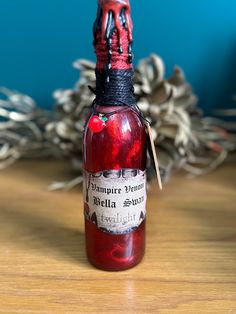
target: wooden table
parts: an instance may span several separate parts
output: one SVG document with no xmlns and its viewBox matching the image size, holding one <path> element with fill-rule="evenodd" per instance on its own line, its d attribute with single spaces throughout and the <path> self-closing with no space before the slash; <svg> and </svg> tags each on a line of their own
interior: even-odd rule
<svg viewBox="0 0 236 314">
<path fill-rule="evenodd" d="M 0 173 L 0 313 L 41 313 L 107 313 L 112 314 L 121 313 L 134 314 L 157 313 L 213 313 L 236 314 L 236 195 L 235 190 L 236 170 L 232 164 L 225 165 L 210 175 L 194 179 L 188 179 L 182 174 L 174 176 L 161 194 L 155 186 L 149 193 L 147 233 L 147 247 L 145 259 L 137 268 L 117 273 L 100 271 L 89 265 L 85 256 L 81 189 L 76 189 L 68 193 L 47 191 L 47 186 L 54 180 L 68 180 L 74 177 L 69 166 L 61 162 L 43 161 L 28 162 L 24 161 L 16 164 Z"/>
</svg>

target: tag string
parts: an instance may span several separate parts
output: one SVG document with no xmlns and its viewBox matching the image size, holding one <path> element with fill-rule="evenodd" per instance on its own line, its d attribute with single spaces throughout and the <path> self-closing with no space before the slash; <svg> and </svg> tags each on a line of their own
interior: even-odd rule
<svg viewBox="0 0 236 314">
<path fill-rule="evenodd" d="M 162 182 L 161 178 L 159 165 L 157 155 L 155 146 L 152 134 L 152 130 L 151 129 L 150 124 L 147 124 L 147 129 L 150 141 L 152 154 L 154 162 L 154 164 L 156 172 L 157 179 L 160 190 L 162 190 L 163 186 L 162 187 Z"/>
</svg>

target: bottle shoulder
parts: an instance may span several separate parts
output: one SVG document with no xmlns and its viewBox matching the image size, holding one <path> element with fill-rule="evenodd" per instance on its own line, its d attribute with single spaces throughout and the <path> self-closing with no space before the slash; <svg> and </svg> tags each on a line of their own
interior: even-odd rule
<svg viewBox="0 0 236 314">
<path fill-rule="evenodd" d="M 114 127 L 121 126 L 124 124 L 131 129 L 131 128 L 135 128 L 142 129 L 146 127 L 145 121 L 139 112 L 135 109 L 131 107 L 125 106 L 98 106 L 97 105 L 96 110 L 92 109 L 89 114 L 90 119 L 89 118 L 85 126 L 85 130 L 89 123 L 89 121 L 94 115 L 99 117 L 104 121 L 105 121 L 107 126 L 112 126 Z"/>
<path fill-rule="evenodd" d="M 145 124 L 142 118 L 135 112 L 131 109 L 110 115 L 108 114 L 112 112 L 111 108 L 107 108 L 105 116 L 107 117 L 104 128 L 99 132 L 93 132 L 89 127 L 89 122 L 86 124 L 84 133 L 83 144 L 84 165 L 87 170 L 95 173 L 100 170 L 109 169 L 136 168 L 134 169 L 145 169 L 147 134 L 145 128 Z M 105 113 L 103 110 L 99 113 Z"/>
</svg>

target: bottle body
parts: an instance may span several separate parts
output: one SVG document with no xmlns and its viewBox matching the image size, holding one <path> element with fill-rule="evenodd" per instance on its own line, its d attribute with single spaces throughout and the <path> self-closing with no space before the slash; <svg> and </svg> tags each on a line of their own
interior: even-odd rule
<svg viewBox="0 0 236 314">
<path fill-rule="evenodd" d="M 143 257 L 145 249 L 145 207 L 146 199 L 143 194 L 146 193 L 146 186 L 143 181 L 146 167 L 146 139 L 147 135 L 144 122 L 137 112 L 126 106 L 119 107 L 103 106 L 99 106 L 95 109 L 100 113 L 107 115 L 107 120 L 104 128 L 101 132 L 95 133 L 86 125 L 84 130 L 83 147 L 83 151 L 84 171 L 90 175 L 109 172 L 112 176 L 117 175 L 117 179 L 110 181 L 108 174 L 104 181 L 103 188 L 97 191 L 99 197 L 96 197 L 93 191 L 99 188 L 97 182 L 102 182 L 103 177 L 95 179 L 93 183 L 88 182 L 88 176 L 84 183 L 85 230 L 86 246 L 87 255 L 90 262 L 98 268 L 105 270 L 113 270 L 115 271 L 127 269 L 134 266 L 140 262 Z M 111 213 L 114 213 L 113 223 L 107 224 L 101 226 L 97 220 L 99 212 L 93 213 L 93 204 L 101 206 L 104 206 L 102 220 L 109 218 L 105 217 L 106 211 L 110 213 L 109 219 L 111 219 Z M 127 216 L 120 218 L 120 204 L 124 204 L 124 198 L 122 199 L 122 195 L 115 195 L 125 193 L 122 186 L 128 182 L 132 182 L 129 186 L 131 198 L 125 198 L 126 206 L 122 210 L 124 215 L 127 207 Z M 115 192 L 114 197 L 114 203 L 111 195 L 109 200 L 105 200 L 106 196 L 104 192 Z M 88 188 L 90 192 L 89 196 L 90 204 L 88 200 Z M 134 207 L 130 202 L 132 201 L 136 202 Z M 103 192 L 100 199 L 99 192 Z M 142 196 L 135 198 L 134 195 Z M 134 220 L 132 215 L 137 216 Z M 128 193 L 128 186 L 125 191 Z M 118 113 L 109 114 L 116 111 Z M 127 226 L 131 227 L 128 231 Z"/>
</svg>

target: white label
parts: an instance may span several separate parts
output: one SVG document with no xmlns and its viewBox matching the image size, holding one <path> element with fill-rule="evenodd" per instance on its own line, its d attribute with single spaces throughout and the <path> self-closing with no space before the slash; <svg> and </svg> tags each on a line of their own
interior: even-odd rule
<svg viewBox="0 0 236 314">
<path fill-rule="evenodd" d="M 97 225 L 97 227 L 106 232 L 116 234 L 121 234 L 130 232 L 136 229 L 142 222 L 145 218 L 146 214 L 146 172 L 136 169 L 124 169 L 120 170 L 112 170 L 104 171 L 94 174 L 84 171 L 84 190 L 85 212 L 85 217 Z"/>
</svg>

